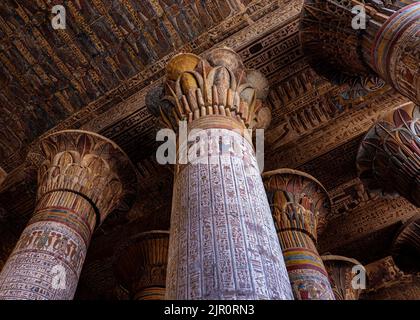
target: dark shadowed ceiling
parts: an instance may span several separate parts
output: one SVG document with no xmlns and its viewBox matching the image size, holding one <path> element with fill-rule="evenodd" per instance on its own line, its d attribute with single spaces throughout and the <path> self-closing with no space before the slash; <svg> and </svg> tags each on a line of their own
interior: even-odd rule
<svg viewBox="0 0 420 320">
<path fill-rule="evenodd" d="M 137 202 L 133 210 L 113 213 L 94 235 L 79 286 L 78 297 L 115 297 L 116 284 L 111 270 L 114 251 L 132 235 L 149 229 L 167 229 L 169 225 L 172 185 L 171 168 L 158 166 L 154 160 L 156 121 L 145 108 L 144 99 L 147 92 L 161 81 L 166 63 L 177 52 L 192 52 L 199 54 L 215 46 L 229 46 L 240 54 L 248 68 L 256 68 L 266 75 L 271 85 L 268 103 L 272 109 L 273 122 L 266 134 L 265 168 L 269 170 L 281 167 L 299 168 L 317 177 L 330 192 L 334 203 L 332 218 L 336 223 L 330 228 L 321 244 L 324 251 L 333 249 L 342 254 L 348 252 L 360 260 L 383 256 L 386 248 L 380 248 L 369 258 L 365 254 L 372 243 L 384 243 L 389 240 L 397 223 L 411 207 L 400 198 L 397 207 L 386 201 L 372 199 L 358 181 L 354 163 L 358 146 L 364 134 L 381 113 L 407 101 L 378 79 L 363 79 L 357 83 L 337 87 L 317 75 L 309 66 L 302 52 L 299 37 L 300 11 L 304 0 L 71 0 L 65 1 L 27 0 L 1 0 L 0 9 L 0 167 L 9 174 L 0 188 L 0 269 L 34 208 L 36 182 L 26 176 L 23 164 L 29 146 L 45 133 L 62 129 L 79 128 L 97 132 L 115 141 L 125 150 L 137 167 L 141 181 Z M 51 26 L 51 6 L 64 3 L 66 10 L 66 30 L 54 30 Z M 360 224 L 347 228 L 352 215 L 360 217 Z M 372 228 L 366 228 L 362 221 L 377 221 L 379 215 L 382 220 Z M 371 213 L 366 215 L 367 205 Z"/>
<path fill-rule="evenodd" d="M 193 40 L 198 39 L 202 34 L 243 10 L 250 0 L 208 1 L 182 1 L 164 0 L 160 1 L 116 0 L 79 0 L 65 1 L 66 15 L 66 29 L 53 30 L 50 20 L 56 15 L 51 12 L 52 4 L 62 4 L 64 1 L 36 1 L 2 0 L 0 4 L 0 86 L 1 123 L 0 140 L 0 167 L 9 172 L 18 165 L 25 155 L 26 146 L 43 133 L 63 120 L 112 90 L 126 83 L 130 78 L 147 69 L 162 58 L 178 49 L 195 50 Z M 229 36 L 228 32 L 221 37 Z"/>
</svg>

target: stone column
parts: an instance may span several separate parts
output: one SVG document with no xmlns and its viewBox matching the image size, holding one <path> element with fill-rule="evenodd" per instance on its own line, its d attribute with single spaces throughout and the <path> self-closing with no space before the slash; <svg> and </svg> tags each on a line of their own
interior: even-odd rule
<svg viewBox="0 0 420 320">
<path fill-rule="evenodd" d="M 289 299 L 293 298 L 279 243 L 276 234 L 250 135 L 246 129 L 262 127 L 269 122 L 270 112 L 261 102 L 267 96 L 268 86 L 264 77 L 256 71 L 246 70 L 239 56 L 229 48 L 211 50 L 204 58 L 191 54 L 179 54 L 168 63 L 164 93 L 158 90 L 148 97 L 148 106 L 151 111 L 161 115 L 163 122 L 182 136 L 183 132 L 178 126 L 183 119 L 189 134 L 188 142 L 180 140 L 175 175 L 171 221 L 166 299 Z"/>
<path fill-rule="evenodd" d="M 401 271 L 396 265 L 392 257 L 388 256 L 380 260 L 368 264 L 365 268 L 367 272 L 368 282 L 367 289 L 363 291 L 360 297 L 360 300 L 420 300 L 420 274 L 407 274 Z"/>
<path fill-rule="evenodd" d="M 398 267 L 405 272 L 414 273 L 420 273 L 420 214 L 416 214 L 404 223 L 397 233 L 394 239 L 392 244 L 391 251 L 393 258 Z"/>
<path fill-rule="evenodd" d="M 97 134 L 75 130 L 68 130 L 51 134 L 41 140 L 29 155 L 29 163 L 37 167 L 38 185 L 36 208 L 32 216 L 0 274 L 0 299 L 67 300 L 73 298 L 91 237 L 93 231 L 119 203 L 126 200 L 136 186 L 136 173 L 125 153 L 113 142 Z"/>
<path fill-rule="evenodd" d="M 284 256 L 295 299 L 302 300 L 334 300 L 334 294 L 329 281 L 326 269 L 316 247 L 317 238 L 325 227 L 326 216 L 331 207 L 329 196 L 323 186 L 314 178 L 306 173 L 290 169 L 280 169 L 275 171 L 269 172 L 263 174 L 264 183 L 272 210 L 273 217 Z"/>
<path fill-rule="evenodd" d="M 415 103 L 420 104 L 420 2 L 415 0 L 395 1 L 384 5 L 382 1 L 372 0 L 359 1 L 355 0 L 346 1 L 336 0 L 305 0 L 302 23 L 302 33 L 301 37 L 304 50 L 315 69 L 332 80 L 342 82 L 361 75 L 376 74 L 385 80 L 403 95 L 409 98 Z M 366 16 L 366 25 L 360 24 L 356 10 L 352 13 L 356 5 L 364 9 Z"/>
<path fill-rule="evenodd" d="M 419 108 L 409 103 L 383 116 L 368 132 L 360 145 L 356 161 L 359 177 L 371 192 L 378 192 L 382 194 L 398 194 L 404 197 L 419 208 L 420 206 L 420 113 Z"/>
<path fill-rule="evenodd" d="M 120 254 L 118 255 L 114 264 L 114 273 L 121 284 L 130 294 L 131 299 L 136 300 L 163 300 L 165 295 L 166 275 L 168 257 L 169 235 L 168 231 L 155 230 L 142 233 L 132 239 L 129 243 L 119 250 Z"/>
<path fill-rule="evenodd" d="M 353 273 L 353 268 L 356 266 L 362 266 L 357 260 L 341 256 L 333 255 L 322 255 L 321 258 L 328 273 L 330 281 L 331 286 L 333 290 L 334 294 L 336 300 L 358 300 L 360 295 L 361 291 L 360 289 L 355 289 L 352 283 L 354 277 L 357 273 Z"/>
</svg>

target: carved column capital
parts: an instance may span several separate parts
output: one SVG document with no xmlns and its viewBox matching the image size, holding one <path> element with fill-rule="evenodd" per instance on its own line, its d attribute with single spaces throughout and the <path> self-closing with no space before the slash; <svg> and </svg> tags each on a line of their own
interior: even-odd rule
<svg viewBox="0 0 420 320">
<path fill-rule="evenodd" d="M 368 132 L 360 145 L 356 161 L 359 177 L 372 192 L 379 192 L 383 194 L 390 194 L 397 193 L 404 197 L 415 205 L 420 207 L 420 113 L 419 108 L 409 103 L 387 114 L 374 125 Z"/>
<path fill-rule="evenodd" d="M 304 52 L 311 64 L 318 73 L 337 83 L 349 82 L 370 75 L 377 75 L 393 85 L 396 90 L 416 103 L 420 103 L 420 75 L 418 47 L 420 42 L 420 2 L 413 0 L 402 1 L 354 0 L 347 1 L 341 0 L 305 0 L 304 7 L 302 11 L 301 38 Z"/>
<path fill-rule="evenodd" d="M 204 129 L 212 128 L 235 129 L 267 128 L 271 120 L 271 113 L 269 108 L 265 106 L 263 102 L 267 97 L 269 88 L 268 81 L 259 71 L 246 69 L 239 55 L 229 48 L 216 48 L 201 57 L 190 53 L 182 53 L 175 56 L 171 59 L 166 68 L 166 78 L 163 87 L 159 87 L 148 94 L 146 104 L 152 113 L 160 117 L 164 125 L 176 131 L 180 121 L 186 121 L 190 124 L 196 122 L 195 126 Z"/>
<path fill-rule="evenodd" d="M 316 247 L 318 235 L 322 233 L 326 225 L 326 217 L 331 209 L 331 202 L 327 192 L 320 182 L 310 175 L 300 171 L 289 169 L 279 169 L 274 171 L 263 174 L 263 179 L 282 250 L 295 299 L 302 300 L 335 300 L 334 294 L 329 281 L 327 272 Z"/>
<path fill-rule="evenodd" d="M 137 184 L 137 177 L 136 170 L 126 154 L 112 141 L 95 133 L 78 130 L 64 130 L 43 137 L 32 149 L 28 155 L 27 161 L 32 169 L 36 169 L 38 182 L 37 201 L 39 202 L 43 197 L 56 191 L 66 191 L 80 195 L 91 204 L 97 216 L 96 225 L 102 223 L 108 214 L 122 201 L 134 196 Z"/>
<path fill-rule="evenodd" d="M 177 159 L 172 200 L 170 255 L 168 259 L 168 278 L 166 292 L 166 299 L 290 299 L 292 294 L 278 240 L 275 231 L 252 143 L 251 129 L 266 128 L 271 117 L 269 109 L 262 104 L 268 93 L 268 82 L 258 71 L 246 69 L 239 55 L 229 48 L 216 48 L 201 56 L 185 53 L 174 56 L 167 65 L 164 86 L 149 93 L 145 102 L 151 113 L 160 117 L 165 126 L 171 129 L 163 132 L 171 136 L 171 162 Z M 173 143 L 174 131 L 178 133 L 177 144 Z M 174 160 L 176 152 L 180 156 Z M 262 246 L 263 250 L 253 249 Z"/>
<path fill-rule="evenodd" d="M 334 0 L 330 1 L 320 0 L 305 0 L 302 12 L 301 29 L 301 39 L 304 52 L 313 67 L 318 73 L 323 75 L 335 82 L 341 83 L 345 82 L 356 75 L 361 75 L 365 76 L 374 73 L 364 61 L 359 51 L 361 45 L 361 41 L 358 32 L 352 28 L 352 20 L 354 16 L 352 9 L 355 5 L 354 1 L 348 1 Z"/>
<path fill-rule="evenodd" d="M 0 299 L 59 300 L 73 299 L 94 228 L 98 226 L 117 205 L 129 198 L 137 186 L 136 172 L 128 157 L 115 143 L 95 133 L 77 130 L 66 130 L 50 134 L 40 139 L 32 148 L 27 159 L 29 172 L 37 172 L 38 180 L 37 202 L 34 213 L 20 237 L 0 274 Z"/>
<path fill-rule="evenodd" d="M 296 230 L 301 231 L 310 236 L 312 240 L 316 243 L 319 235 L 325 230 L 327 221 L 327 215 L 330 211 L 331 207 L 331 201 L 327 191 L 317 179 L 306 173 L 291 169 L 279 169 L 274 171 L 264 173 L 263 178 L 270 202 L 274 206 L 272 209 L 273 215 L 278 231 L 285 230 Z"/>
<path fill-rule="evenodd" d="M 356 274 L 353 274 L 353 266 L 362 266 L 357 260 L 341 256 L 333 255 L 323 255 L 321 257 L 323 261 L 325 267 L 328 273 L 330 281 L 336 300 L 358 300 L 360 293 L 360 289 L 354 289 L 352 283 L 353 278 Z"/>
<path fill-rule="evenodd" d="M 406 272 L 415 273 L 420 272 L 420 214 L 416 214 L 403 224 L 403 225 L 398 231 L 394 239 L 392 244 L 391 251 L 393 258 L 395 262 L 399 268 Z"/>
<path fill-rule="evenodd" d="M 142 233 L 131 239 L 129 243 L 119 250 L 119 254 L 114 263 L 114 272 L 117 278 L 123 287 L 130 292 L 131 296 L 135 299 L 163 299 L 166 285 L 166 274 L 168 259 L 169 233 L 168 231 L 156 230 Z"/>
</svg>

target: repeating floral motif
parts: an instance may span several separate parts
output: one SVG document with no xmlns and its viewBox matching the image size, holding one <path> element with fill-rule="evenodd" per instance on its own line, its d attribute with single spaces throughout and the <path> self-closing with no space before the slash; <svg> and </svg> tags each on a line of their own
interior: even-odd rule
<svg viewBox="0 0 420 320">
<path fill-rule="evenodd" d="M 268 197 L 279 240 L 282 247 L 286 265 L 295 299 L 302 300 L 334 300 L 334 296 L 325 267 L 316 247 L 318 235 L 324 231 L 326 224 L 326 215 L 331 211 L 331 204 L 328 194 L 323 186 L 313 177 L 305 173 L 290 169 L 279 169 L 264 174 L 264 183 Z"/>
<path fill-rule="evenodd" d="M 203 57 L 192 54 L 180 54 L 174 57 L 167 65 L 165 87 L 157 87 L 148 96 L 146 102 L 151 112 L 160 117 L 166 127 L 177 129 L 179 121 L 187 121 L 191 123 L 196 120 L 215 115 L 226 117 L 237 121 L 245 128 L 263 128 L 269 125 L 271 118 L 271 113 L 268 107 L 263 105 L 263 100 L 267 97 L 269 85 L 265 77 L 259 71 L 246 69 L 239 55 L 229 48 L 220 48 L 212 50 Z"/>
<path fill-rule="evenodd" d="M 352 280 L 355 275 L 352 270 L 354 266 L 358 265 L 361 266 L 360 262 L 356 260 L 349 258 L 340 256 L 332 255 L 323 255 L 321 257 L 328 273 L 330 281 L 331 286 L 333 290 L 336 300 L 358 300 L 360 295 L 361 291 L 360 289 L 355 289 L 352 284 Z"/>
<path fill-rule="evenodd" d="M 38 188 L 36 209 L 0 274 L 0 299 L 28 299 L 35 300 L 42 299 L 51 300 L 72 299 L 75 293 L 79 277 L 93 231 L 124 198 L 133 193 L 136 186 L 136 173 L 125 154 L 112 141 L 93 133 L 75 130 L 58 132 L 41 140 L 39 146 L 35 146 L 28 158 L 29 163 L 38 171 Z"/>
<path fill-rule="evenodd" d="M 276 234 L 248 129 L 268 127 L 272 113 L 263 103 L 268 93 L 268 83 L 261 73 L 245 68 L 239 55 L 229 48 L 220 48 L 212 50 L 202 57 L 191 54 L 181 54 L 174 57 L 167 65 L 165 87 L 154 89 L 147 97 L 146 104 L 151 112 L 160 117 L 165 126 L 177 130 L 179 120 L 186 120 L 190 129 L 201 129 L 210 143 L 202 143 L 196 140 L 180 145 L 181 149 L 196 150 L 197 159 L 186 164 L 176 165 L 172 210 L 166 299 L 289 299 L 293 298 L 279 243 Z"/>
<path fill-rule="evenodd" d="M 397 193 L 404 197 L 419 208 L 420 206 L 420 136 L 419 107 L 412 104 L 408 103 L 382 117 L 369 131 L 360 145 L 357 157 L 357 166 L 360 178 L 370 190 L 384 194 L 390 194 Z"/>
</svg>

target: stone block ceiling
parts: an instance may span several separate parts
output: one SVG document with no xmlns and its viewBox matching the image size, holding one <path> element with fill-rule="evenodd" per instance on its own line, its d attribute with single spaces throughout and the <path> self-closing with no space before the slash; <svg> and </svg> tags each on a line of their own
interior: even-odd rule
<svg viewBox="0 0 420 320">
<path fill-rule="evenodd" d="M 165 65 L 174 54 L 181 52 L 202 53 L 216 46 L 230 46 L 240 54 L 248 68 L 256 68 L 265 74 L 271 85 L 269 98 L 273 119 L 266 136 L 265 170 L 283 167 L 297 168 L 313 175 L 323 183 L 331 194 L 334 204 L 332 220 L 336 223 L 321 242 L 324 251 L 335 250 L 335 254 L 350 254 L 363 262 L 370 259 L 363 254 L 371 244 L 385 243 L 404 216 L 404 212 L 416 210 L 400 198 L 396 209 L 389 200 L 374 199 L 364 191 L 356 175 L 355 162 L 357 148 L 365 132 L 381 113 L 407 101 L 378 79 L 363 79 L 351 85 L 336 86 L 317 75 L 309 66 L 302 52 L 299 37 L 300 12 L 304 0 L 182 0 L 65 0 L 67 29 L 53 30 L 50 23 L 52 5 L 62 1 L 36 0 L 32 1 L 2 0 L 0 7 L 0 184 L 3 170 L 8 175 L 0 188 L 0 269 L 33 209 L 35 182 L 26 176 L 23 163 L 30 144 L 48 132 L 64 129 L 77 128 L 98 132 L 119 144 L 135 163 L 141 180 L 137 203 L 131 212 L 120 210 L 111 215 L 94 236 L 80 282 L 79 297 L 114 297 L 120 295 L 111 272 L 113 251 L 131 235 L 145 230 L 168 228 L 172 188 L 171 169 L 156 164 L 154 160 L 156 122 L 144 105 L 145 94 L 162 80 Z M 385 219 L 372 230 L 365 229 L 363 221 L 373 221 L 379 216 Z M 349 229 L 344 228 L 355 217 L 362 217 L 361 223 Z M 385 256 L 385 249 L 379 245 L 375 257 Z"/>
<path fill-rule="evenodd" d="M 0 3 L 0 27 L 1 47 L 0 59 L 1 85 L 0 93 L 2 130 L 0 134 L 0 167 L 8 172 L 15 168 L 23 159 L 27 145 L 40 135 L 57 125 L 61 121 L 107 94 L 118 95 L 124 99 L 129 81 L 151 81 L 159 71 L 158 61 L 178 50 L 201 51 L 200 46 L 208 47 L 247 23 L 244 18 L 224 33 L 204 34 L 243 11 L 249 0 L 209 1 L 174 1 L 98 0 L 90 1 L 78 0 L 66 2 L 66 30 L 53 30 L 50 23 L 52 6 L 50 1 L 19 1 L 7 0 Z M 250 8 L 251 16 L 263 3 Z M 61 4 L 59 0 L 52 3 Z"/>
</svg>

